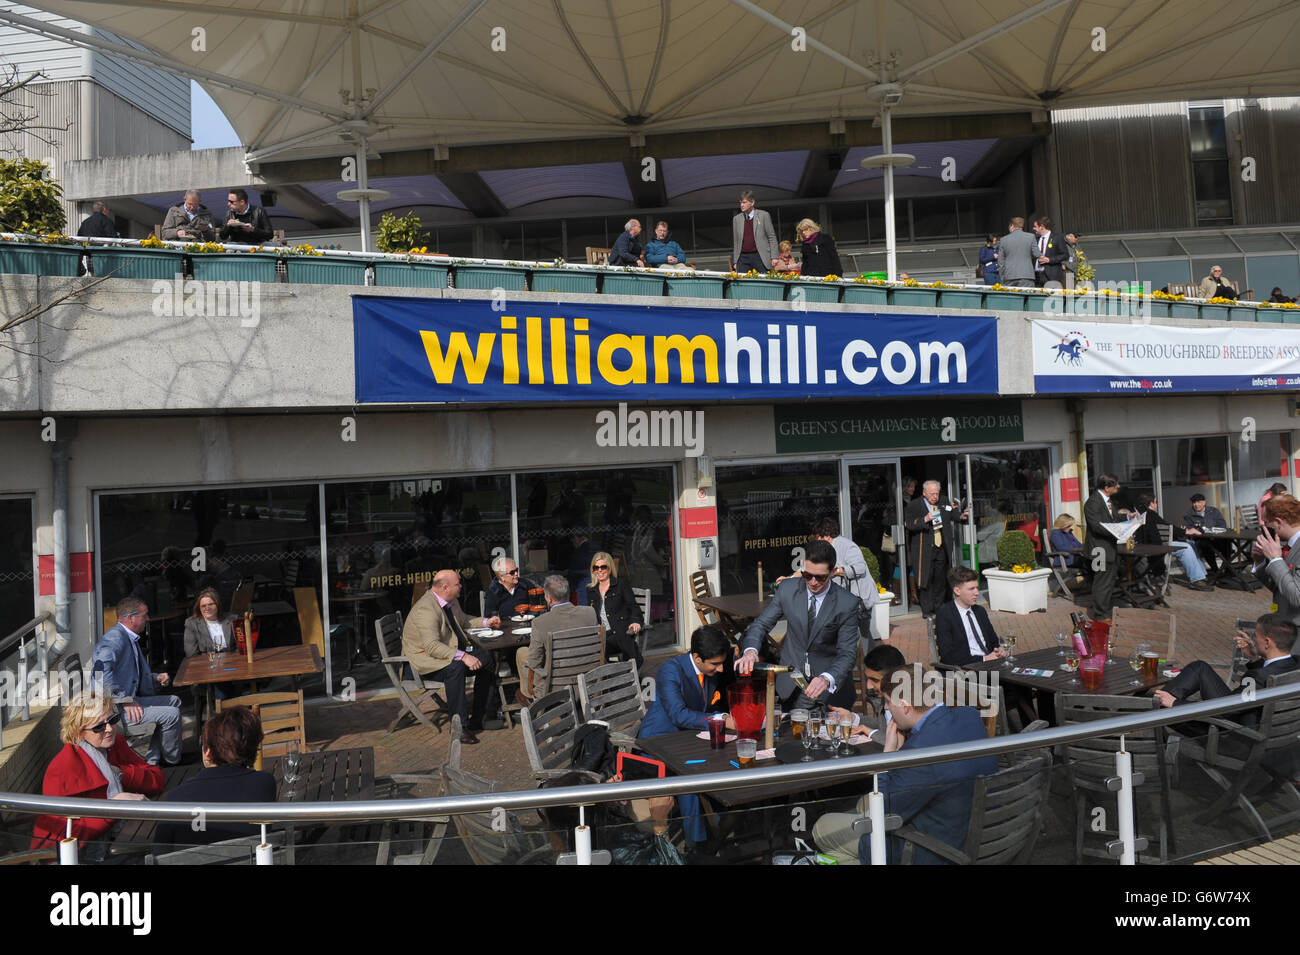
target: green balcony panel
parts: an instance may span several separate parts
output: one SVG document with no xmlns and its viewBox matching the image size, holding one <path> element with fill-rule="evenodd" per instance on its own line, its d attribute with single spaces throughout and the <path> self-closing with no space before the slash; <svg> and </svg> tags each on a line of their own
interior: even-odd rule
<svg viewBox="0 0 1300 955">
<path fill-rule="evenodd" d="M 448 287 L 449 266 L 421 263 L 377 262 L 375 265 L 376 285 L 380 287 L 425 288 L 433 288 L 440 289 Z"/>
<path fill-rule="evenodd" d="M 454 272 L 454 284 L 456 288 L 487 290 L 499 288 L 509 291 L 527 291 L 527 274 L 525 269 L 495 266 L 457 265 Z"/>
</svg>

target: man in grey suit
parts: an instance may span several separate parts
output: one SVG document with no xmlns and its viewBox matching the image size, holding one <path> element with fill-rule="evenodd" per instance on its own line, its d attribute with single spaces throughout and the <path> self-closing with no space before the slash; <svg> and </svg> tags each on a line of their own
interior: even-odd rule
<svg viewBox="0 0 1300 955">
<path fill-rule="evenodd" d="M 547 577 L 542 584 L 548 611 L 534 620 L 528 646 L 518 648 L 516 658 L 521 686 L 517 693 L 518 702 L 526 706 L 551 690 L 548 675 L 549 662 L 546 658 L 546 638 L 556 632 L 581 627 L 597 627 L 595 610 L 589 606 L 574 606 L 570 601 L 569 581 L 562 575 L 555 574 Z"/>
<path fill-rule="evenodd" d="M 1300 501 L 1287 493 L 1271 497 L 1264 505 L 1261 520 L 1264 527 L 1256 542 L 1256 549 L 1262 561 L 1253 568 L 1255 575 L 1267 584 L 1273 594 L 1275 607 L 1271 609 L 1300 628 L 1300 547 Z M 1284 557 L 1283 550 L 1284 543 L 1288 549 Z"/>
<path fill-rule="evenodd" d="M 788 673 L 777 675 L 776 691 L 787 702 L 797 695 L 797 706 L 812 702 L 851 708 L 856 697 L 852 675 L 858 644 L 857 610 L 861 602 L 846 589 L 830 584 L 836 562 L 836 554 L 832 544 L 816 539 L 807 545 L 804 569 L 801 576 L 786 579 L 778 585 L 775 596 L 746 632 L 743 655 L 736 661 L 736 670 L 743 677 L 751 674 L 762 640 L 780 619 L 786 620 L 786 634 L 781 646 L 780 663 L 800 673 L 809 681 L 801 694 Z"/>
<path fill-rule="evenodd" d="M 751 270 L 765 272 L 777 267 L 779 251 L 777 239 L 770 215 L 765 211 L 757 209 L 753 191 L 745 189 L 740 198 L 740 211 L 733 219 L 733 250 L 731 260 L 733 270 L 743 274 Z"/>
<path fill-rule="evenodd" d="M 1035 238 L 1024 231 L 1024 217 L 1013 217 L 1009 223 L 1009 233 L 999 241 L 1000 283 L 1005 286 L 1020 286 L 1033 287 L 1035 279 L 1035 260 L 1037 253 L 1037 244 Z"/>
</svg>

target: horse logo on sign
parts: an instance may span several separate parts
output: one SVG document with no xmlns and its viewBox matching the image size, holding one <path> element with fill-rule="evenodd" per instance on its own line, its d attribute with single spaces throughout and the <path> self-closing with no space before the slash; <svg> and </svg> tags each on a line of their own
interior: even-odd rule
<svg viewBox="0 0 1300 955">
<path fill-rule="evenodd" d="M 1064 361 L 1067 365 L 1080 366 L 1085 352 L 1091 347 L 1088 340 L 1083 334 L 1076 331 L 1070 331 L 1053 347 L 1056 352 L 1054 363 Z"/>
</svg>

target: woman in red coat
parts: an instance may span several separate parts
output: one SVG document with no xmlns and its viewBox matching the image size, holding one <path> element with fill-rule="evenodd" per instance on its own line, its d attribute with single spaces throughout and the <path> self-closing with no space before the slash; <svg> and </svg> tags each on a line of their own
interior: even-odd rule
<svg viewBox="0 0 1300 955">
<path fill-rule="evenodd" d="M 137 756 L 117 729 L 119 717 L 109 699 L 83 691 L 64 707 L 60 735 L 65 745 L 48 766 L 43 783 L 43 794 L 47 796 L 104 799 L 140 800 L 160 794 L 164 787 L 163 770 L 146 763 Z M 68 830 L 66 817 L 42 815 L 35 822 L 32 849 L 56 846 Z M 82 843 L 103 837 L 116 824 L 112 819 L 80 818 L 72 821 L 72 835 Z"/>
</svg>

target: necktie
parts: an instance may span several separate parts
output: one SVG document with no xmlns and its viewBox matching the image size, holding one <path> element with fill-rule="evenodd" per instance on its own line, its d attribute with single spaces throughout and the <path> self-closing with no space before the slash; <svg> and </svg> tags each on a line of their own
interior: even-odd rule
<svg viewBox="0 0 1300 955">
<path fill-rule="evenodd" d="M 935 524 L 935 528 L 933 532 L 933 543 L 935 547 L 942 547 L 942 532 L 939 526 Z M 931 511 L 932 515 L 937 515 L 939 512 L 937 508 L 932 506 Z"/>
<path fill-rule="evenodd" d="M 138 640 L 131 640 L 137 668 L 137 686 L 135 691 L 132 695 L 148 695 L 141 692 L 144 684 L 145 665 L 139 645 Z M 152 687 L 149 687 L 147 691 L 152 692 Z"/>
<path fill-rule="evenodd" d="M 443 607 L 443 611 L 447 618 L 449 625 L 456 637 L 457 641 L 458 649 L 463 650 L 466 648 L 468 642 L 457 621 L 451 603 Z"/>
<path fill-rule="evenodd" d="M 810 597 L 808 608 L 808 632 L 810 638 L 815 625 L 815 620 L 817 612 L 817 599 L 815 595 Z"/>
<path fill-rule="evenodd" d="M 987 654 L 989 651 L 973 615 L 973 611 L 969 610 L 967 612 L 970 628 L 982 653 Z"/>
</svg>

